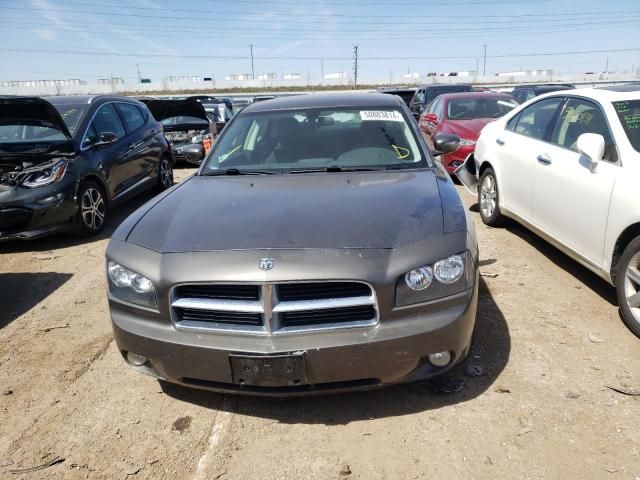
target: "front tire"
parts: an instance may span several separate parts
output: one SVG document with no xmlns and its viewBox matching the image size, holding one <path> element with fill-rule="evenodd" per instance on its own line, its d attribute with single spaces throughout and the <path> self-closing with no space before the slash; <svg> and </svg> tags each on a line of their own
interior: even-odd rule
<svg viewBox="0 0 640 480">
<path fill-rule="evenodd" d="M 636 336 L 640 337 L 640 236 L 632 241 L 625 249 L 618 263 L 616 274 L 616 288 L 620 311 L 622 319 L 627 326 Z"/>
<path fill-rule="evenodd" d="M 108 212 L 107 200 L 103 188 L 93 181 L 85 181 L 80 186 L 78 191 L 76 208 L 77 212 L 76 219 L 78 233 L 85 236 L 91 236 L 99 234 L 104 228 Z"/>
<path fill-rule="evenodd" d="M 172 160 L 167 155 L 163 155 L 160 160 L 158 168 L 158 178 L 155 190 L 158 192 L 161 192 L 171 187 L 174 183 L 173 168 Z"/>
<path fill-rule="evenodd" d="M 481 218 L 484 224 L 493 227 L 501 227 L 507 225 L 508 219 L 501 214 L 499 203 L 499 195 L 495 172 L 492 168 L 488 168 L 482 173 L 478 188 L 478 205 Z"/>
</svg>

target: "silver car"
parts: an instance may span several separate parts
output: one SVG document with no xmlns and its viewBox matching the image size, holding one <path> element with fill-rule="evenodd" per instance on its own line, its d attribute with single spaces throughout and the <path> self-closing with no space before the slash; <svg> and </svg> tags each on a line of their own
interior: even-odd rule
<svg viewBox="0 0 640 480">
<path fill-rule="evenodd" d="M 250 105 L 232 120 L 195 175 L 149 202 L 121 224 L 107 247 L 108 297 L 115 338 L 127 363 L 138 371 L 187 386 L 226 392 L 271 395 L 289 395 L 370 388 L 425 379 L 444 373 L 463 360 L 470 348 L 475 321 L 478 290 L 478 248 L 473 225 L 448 174 L 436 164 L 405 104 L 398 97 L 380 94 L 330 94 L 282 98 Z M 445 135 L 435 138 L 436 154 L 456 150 L 459 138 Z"/>
</svg>

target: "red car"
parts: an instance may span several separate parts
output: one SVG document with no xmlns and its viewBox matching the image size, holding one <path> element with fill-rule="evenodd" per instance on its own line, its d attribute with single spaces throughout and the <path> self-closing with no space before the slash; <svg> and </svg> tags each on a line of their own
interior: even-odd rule
<svg viewBox="0 0 640 480">
<path fill-rule="evenodd" d="M 475 144 L 483 127 L 488 123 L 504 115 L 519 104 L 511 95 L 495 92 L 465 92 L 439 95 L 421 115 L 419 121 L 419 127 L 431 149 L 433 149 L 432 138 L 439 133 L 455 134 L 461 138 L 459 149 L 453 153 L 442 155 L 440 159 L 447 171 L 452 174 L 475 151 Z"/>
</svg>

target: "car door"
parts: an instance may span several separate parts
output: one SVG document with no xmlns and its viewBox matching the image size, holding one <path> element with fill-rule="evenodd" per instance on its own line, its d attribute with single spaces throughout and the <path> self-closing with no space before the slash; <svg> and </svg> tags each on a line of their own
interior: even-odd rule
<svg viewBox="0 0 640 480">
<path fill-rule="evenodd" d="M 534 152 L 538 160 L 533 177 L 534 187 L 533 222 L 537 227 L 575 251 L 595 265 L 602 265 L 604 240 L 611 196 L 616 176 L 619 170 L 617 149 L 604 113 L 597 103 L 588 99 L 573 97 L 566 102 L 553 130 L 549 143 L 537 146 Z M 596 133 L 605 137 L 605 155 L 593 171 L 589 160 L 579 153 L 576 146 L 577 138 L 584 133 Z"/>
<path fill-rule="evenodd" d="M 158 170 L 159 160 L 157 152 L 153 147 L 155 131 L 151 128 L 147 128 L 146 120 L 141 111 L 137 106 L 130 103 L 119 102 L 115 104 L 122 120 L 127 133 L 127 141 L 130 152 L 127 162 L 122 167 L 122 174 L 130 179 L 126 182 L 132 187 L 130 193 L 134 193 L 139 189 L 145 188 Z"/>
<path fill-rule="evenodd" d="M 495 144 L 491 146 L 495 156 L 495 165 L 502 206 L 527 221 L 531 221 L 532 217 L 533 197 L 533 186 L 532 175 L 538 166 L 538 162 L 534 153 L 544 146 L 553 125 L 555 117 L 564 99 L 563 97 L 552 97 L 533 103 L 508 121 L 504 130 L 498 132 L 494 140 Z"/>
<path fill-rule="evenodd" d="M 89 154 L 93 164 L 102 171 L 105 179 L 109 198 L 113 199 L 120 195 L 129 185 L 130 180 L 126 174 L 127 166 L 131 156 L 131 152 L 128 145 L 126 132 L 119 115 L 113 103 L 107 103 L 98 107 L 82 141 L 82 150 L 90 150 Z M 101 137 L 105 133 L 115 134 L 116 138 L 112 143 L 105 145 L 99 145 Z"/>
</svg>

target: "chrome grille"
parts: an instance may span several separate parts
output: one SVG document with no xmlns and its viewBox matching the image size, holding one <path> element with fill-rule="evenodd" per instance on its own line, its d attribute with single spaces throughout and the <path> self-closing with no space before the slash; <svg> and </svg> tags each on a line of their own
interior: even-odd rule
<svg viewBox="0 0 640 480">
<path fill-rule="evenodd" d="M 170 299 L 173 320 L 177 328 L 202 330 L 243 332 L 267 335 L 312 330 L 372 326 L 378 323 L 377 303 L 373 289 L 369 285 L 359 282 L 299 282 L 295 283 L 263 284 L 190 284 L 177 286 L 172 289 Z"/>
</svg>

